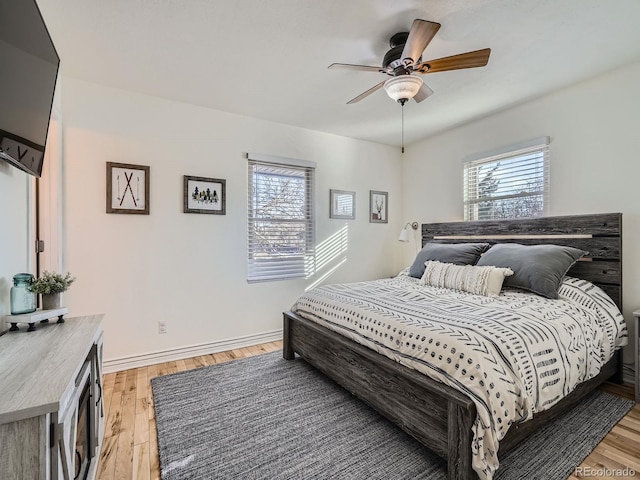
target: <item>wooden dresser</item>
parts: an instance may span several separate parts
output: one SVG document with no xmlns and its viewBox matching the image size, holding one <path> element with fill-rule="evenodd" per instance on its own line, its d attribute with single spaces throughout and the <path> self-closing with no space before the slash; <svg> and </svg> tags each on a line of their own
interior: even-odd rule
<svg viewBox="0 0 640 480">
<path fill-rule="evenodd" d="M 104 426 L 104 412 L 102 396 L 102 315 L 67 318 L 65 323 L 40 324 L 34 332 L 19 331 L 6 333 L 0 339 L 0 480 L 69 480 L 74 479 L 81 468 L 87 472 L 86 478 L 91 479 L 95 477 Z"/>
</svg>

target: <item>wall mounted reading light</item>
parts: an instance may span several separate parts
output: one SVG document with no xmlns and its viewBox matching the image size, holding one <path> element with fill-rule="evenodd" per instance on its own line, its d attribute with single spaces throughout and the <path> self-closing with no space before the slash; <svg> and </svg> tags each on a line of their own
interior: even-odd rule
<svg viewBox="0 0 640 480">
<path fill-rule="evenodd" d="M 409 230 L 408 232 L 408 227 L 411 227 L 414 231 L 418 230 L 419 224 L 416 222 L 408 222 L 403 228 L 399 236 L 398 240 L 402 242 L 408 242 L 410 239 Z"/>
</svg>

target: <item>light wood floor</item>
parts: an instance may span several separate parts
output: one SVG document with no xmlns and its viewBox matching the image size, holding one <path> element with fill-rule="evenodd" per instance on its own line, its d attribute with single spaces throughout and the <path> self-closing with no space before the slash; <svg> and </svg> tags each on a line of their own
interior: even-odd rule
<svg viewBox="0 0 640 480">
<path fill-rule="evenodd" d="M 150 380 L 154 377 L 274 351 L 282 348 L 282 342 L 273 342 L 255 346 L 128 370 L 105 375 L 103 384 L 106 416 L 105 435 L 98 467 L 97 480 L 160 479 L 156 426 Z M 587 477 L 594 480 L 626 480 L 630 478 L 640 478 L 640 404 L 634 407 L 613 429 L 580 466 L 596 469 L 623 469 L 627 467 L 636 471 L 635 476 L 593 476 Z M 604 389 L 632 399 L 631 388 L 605 385 Z M 573 474 L 568 480 L 577 480 L 586 476 Z"/>
</svg>

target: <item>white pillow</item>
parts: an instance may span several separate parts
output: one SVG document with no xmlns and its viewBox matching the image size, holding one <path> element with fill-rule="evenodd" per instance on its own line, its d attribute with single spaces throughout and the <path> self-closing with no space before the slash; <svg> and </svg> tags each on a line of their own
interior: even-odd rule
<svg viewBox="0 0 640 480">
<path fill-rule="evenodd" d="M 511 269 L 488 266 L 457 265 L 435 261 L 425 261 L 425 271 L 420 281 L 420 284 L 463 291 L 478 295 L 482 295 L 492 297 L 499 296 L 504 279 L 514 273 Z"/>
</svg>

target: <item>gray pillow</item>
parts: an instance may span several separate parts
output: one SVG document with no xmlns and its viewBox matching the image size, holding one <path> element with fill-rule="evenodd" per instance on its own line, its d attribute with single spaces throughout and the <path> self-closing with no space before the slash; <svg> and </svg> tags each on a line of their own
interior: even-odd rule
<svg viewBox="0 0 640 480">
<path fill-rule="evenodd" d="M 547 298 L 556 299 L 564 276 L 580 257 L 588 253 L 576 248 L 554 245 L 535 245 L 527 246 L 519 244 L 496 244 L 483 254 L 476 265 L 483 266 L 493 266 L 511 269 L 515 274 L 506 278 L 502 285 L 527 290 Z"/>
<path fill-rule="evenodd" d="M 424 273 L 426 261 L 438 261 L 444 263 L 450 263 L 458 265 L 475 265 L 483 252 L 491 245 L 487 243 L 467 243 L 451 244 L 427 243 L 419 253 L 410 268 L 409 275 L 416 278 L 421 278 Z"/>
</svg>

